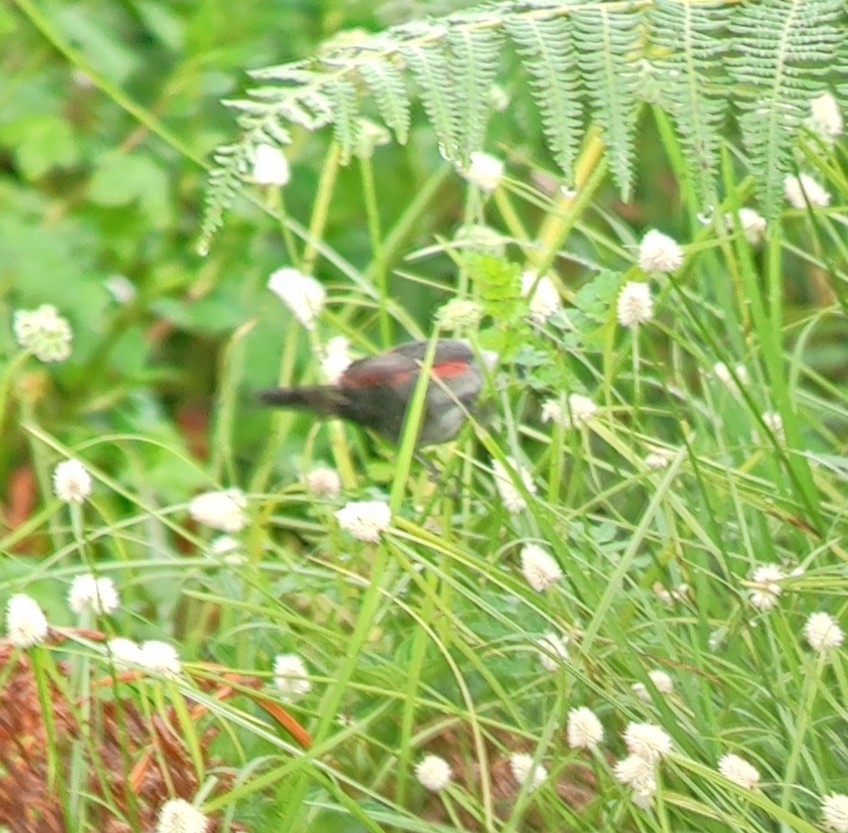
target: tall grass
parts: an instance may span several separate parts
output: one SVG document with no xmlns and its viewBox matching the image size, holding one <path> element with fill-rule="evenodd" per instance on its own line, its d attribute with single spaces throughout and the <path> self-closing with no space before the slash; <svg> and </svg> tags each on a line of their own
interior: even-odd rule
<svg viewBox="0 0 848 833">
<path fill-rule="evenodd" d="M 46 643 L 24 650 L 5 646 L 0 707 L 19 744 L 3 766 L 34 778 L 26 818 L 1 817 L 8 830 L 37 830 L 37 815 L 55 813 L 68 830 L 107 830 L 106 817 L 148 831 L 168 798 L 190 799 L 222 829 L 313 831 L 579 830 L 808 831 L 821 829 L 823 798 L 848 792 L 848 673 L 844 647 L 815 648 L 804 626 L 818 611 L 848 623 L 845 535 L 845 204 L 844 154 L 811 141 L 802 150 L 833 197 L 829 208 L 788 209 L 752 244 L 737 213 L 754 191 L 729 149 L 724 160 L 724 200 L 704 219 L 686 178 L 668 179 L 684 165 L 673 135 L 660 121 L 655 134 L 668 160 L 647 172 L 644 198 L 630 214 L 607 194 L 602 149 L 593 135 L 586 140 L 577 195 L 558 193 L 551 175 L 503 147 L 508 177 L 489 195 L 436 165 L 397 217 L 381 214 L 379 156 L 343 173 L 332 147 L 323 161 L 314 201 L 302 216 L 284 213 L 279 193 L 266 194 L 288 262 L 323 279 L 330 299 L 312 332 L 297 325 L 252 270 L 240 291 L 250 312 L 218 353 L 206 457 L 190 450 L 183 433 L 155 419 L 156 402 L 132 409 L 112 388 L 92 389 L 65 426 L 45 428 L 42 367 L 22 356 L 8 365 L 0 391 L 19 421 L 37 504 L 1 542 L 0 599 L 22 591 L 37 599 L 53 629 Z M 322 346 L 343 334 L 360 354 L 435 332 L 435 310 L 456 296 L 479 304 L 480 324 L 438 330 L 500 354 L 487 382 L 486 403 L 456 443 L 426 451 L 439 476 L 420 466 L 412 434 L 395 450 L 352 428 L 285 413 L 259 414 L 248 397 L 261 365 L 284 383 L 318 378 Z M 616 776 L 616 764 L 629 754 L 623 734 L 631 723 L 655 725 L 671 738 L 671 752 L 655 766 L 656 790 L 641 796 Z M 247 494 L 247 521 L 226 544 L 186 512 L 194 493 L 231 487 Z M 183 660 L 180 673 L 144 673 L 105 647 L 113 636 L 170 642 Z M 110 616 L 70 613 L 64 600 L 74 578 L 89 573 L 115 580 L 122 606 Z M 392 524 L 373 545 L 343 531 L 333 514 L 351 500 L 379 500 L 391 504 Z M 647 273 L 639 266 L 639 244 L 648 228 L 640 212 L 683 246 L 684 264 L 668 274 Z M 352 191 L 365 206 L 370 258 L 349 259 L 333 225 Z M 58 460 L 81 459 L 96 483 L 82 505 L 55 498 L 50 477 Z M 616 319 L 616 301 L 627 281 L 649 281 L 654 303 L 653 319 L 630 329 Z M 563 309 L 534 320 L 519 277 L 524 270 L 550 271 Z M 589 707 L 604 725 L 604 739 L 592 750 L 570 748 L 566 728 L 570 710 Z M 521 554 L 532 543 L 550 554 L 562 572 L 540 593 L 527 581 Z M 294 698 L 272 670 L 279 654 L 299 656 L 308 668 L 309 690 Z M 427 753 L 446 759 L 454 777 L 441 792 L 424 789 L 415 770 Z M 341 472 L 341 492 L 317 497 L 304 486 L 304 476 L 321 464 Z M 756 767 L 760 782 L 750 789 L 719 773 L 719 761 L 731 752 Z M 525 753 L 546 772 L 540 785 L 519 782 L 509 761 Z M 501 240 L 477 238 L 457 246 L 457 227 L 494 227 Z M 494 469 L 501 466 L 521 508 L 510 512 Z M 578 421 L 573 394 L 589 397 L 598 410 Z M 767 564 L 782 576 L 765 584 L 754 577 Z M 563 418 L 542 421 L 548 400 Z M 127 410 L 111 414 L 98 397 Z"/>
</svg>

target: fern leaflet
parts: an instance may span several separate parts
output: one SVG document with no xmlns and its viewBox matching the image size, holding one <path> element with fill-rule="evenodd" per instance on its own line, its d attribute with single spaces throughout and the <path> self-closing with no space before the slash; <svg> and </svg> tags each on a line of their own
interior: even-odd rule
<svg viewBox="0 0 848 833">
<path fill-rule="evenodd" d="M 449 31 L 447 41 L 450 49 L 449 68 L 453 80 L 456 139 L 462 162 L 467 161 L 467 153 L 483 148 L 486 125 L 490 109 L 489 102 L 490 91 L 497 73 L 502 36 L 500 32 L 492 29 L 475 29 L 468 27 L 457 27 Z"/>
<path fill-rule="evenodd" d="M 583 8 L 573 14 L 574 32 L 581 75 L 593 106 L 592 117 L 601 126 L 608 149 L 611 170 L 624 199 L 629 200 L 633 176 L 633 138 L 640 105 L 638 63 L 641 56 L 640 33 L 641 15 L 637 12 L 612 12 L 607 3 Z"/>
<path fill-rule="evenodd" d="M 407 44 L 400 47 L 400 52 L 418 83 L 423 105 L 442 148 L 444 156 L 450 161 L 458 161 L 460 157 L 456 125 L 457 121 L 454 109 L 454 90 L 449 65 L 443 49 L 443 45 L 440 41 L 434 45 Z"/>
<path fill-rule="evenodd" d="M 844 33 L 836 24 L 842 16 L 842 0 L 772 0 L 772 2 L 737 8 L 730 21 L 730 29 L 737 37 L 737 53 L 728 60 L 729 70 L 735 81 L 743 87 L 738 105 L 742 112 L 740 119 L 744 142 L 751 156 L 752 169 L 758 173 L 758 189 L 764 213 L 769 218 L 775 215 L 780 205 L 784 175 L 794 169 L 792 153 L 798 128 L 809 113 L 809 101 L 820 92 L 825 83 L 824 78 L 835 62 L 837 50 Z"/>
<path fill-rule="evenodd" d="M 394 133 L 400 144 L 405 144 L 408 136 L 410 120 L 410 110 L 409 99 L 403 76 L 390 58 L 384 62 L 363 64 L 359 69 L 359 74 L 372 93 L 379 113 L 385 123 Z"/>
<path fill-rule="evenodd" d="M 576 65 L 576 58 L 569 21 L 565 17 L 546 19 L 515 16 L 506 19 L 506 27 L 530 76 L 531 91 L 542 118 L 544 131 L 555 161 L 565 175 L 569 184 L 573 182 L 573 168 L 582 132 L 583 120 L 582 88 Z"/>
<path fill-rule="evenodd" d="M 666 0 L 657 0 L 650 19 L 655 55 L 653 63 L 658 101 L 672 116 L 698 192 L 704 206 L 714 204 L 719 140 L 719 136 L 727 114 L 727 76 L 723 66 L 726 55 L 725 33 L 728 13 L 725 8 L 717 6 L 697 6 Z"/>
</svg>

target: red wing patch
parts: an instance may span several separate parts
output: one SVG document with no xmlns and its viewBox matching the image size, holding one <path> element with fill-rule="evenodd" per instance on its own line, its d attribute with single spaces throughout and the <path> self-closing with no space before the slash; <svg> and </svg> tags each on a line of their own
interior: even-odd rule
<svg viewBox="0 0 848 833">
<path fill-rule="evenodd" d="M 348 375 L 343 381 L 343 388 L 369 388 L 401 386 L 411 381 L 418 372 L 414 370 L 401 370 L 388 373 L 383 369 L 376 369 L 369 372 L 360 372 Z"/>
<path fill-rule="evenodd" d="M 436 376 L 443 379 L 450 379 L 458 377 L 467 372 L 469 365 L 468 361 L 458 360 L 440 364 L 433 367 L 433 371 Z"/>
<path fill-rule="evenodd" d="M 399 369 L 392 371 L 388 371 L 384 368 L 359 369 L 354 373 L 350 373 L 342 380 L 342 387 L 350 389 L 364 389 L 382 387 L 398 388 L 410 383 L 418 376 L 419 368 Z M 434 376 L 445 380 L 456 378 L 468 371 L 469 363 L 463 360 L 456 360 L 433 366 L 432 371 Z"/>
</svg>

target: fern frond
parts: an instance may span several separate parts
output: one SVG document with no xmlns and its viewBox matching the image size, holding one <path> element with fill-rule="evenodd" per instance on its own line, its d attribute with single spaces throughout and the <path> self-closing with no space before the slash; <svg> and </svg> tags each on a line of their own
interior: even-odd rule
<svg viewBox="0 0 848 833">
<path fill-rule="evenodd" d="M 311 83 L 315 80 L 315 73 L 309 69 L 310 62 L 303 60 L 295 62 L 252 70 L 247 74 L 254 79 L 279 82 L 288 84 L 292 86 L 301 86 Z"/>
<path fill-rule="evenodd" d="M 204 214 L 197 250 L 202 257 L 207 255 L 211 239 L 223 224 L 223 215 L 233 200 L 250 168 L 247 145 L 242 144 L 220 146 L 212 156 L 216 167 L 211 171 L 205 197 Z"/>
<path fill-rule="evenodd" d="M 649 22 L 654 51 L 653 66 L 659 105 L 670 114 L 681 142 L 699 196 L 704 206 L 715 204 L 715 188 L 718 159 L 719 136 L 728 111 L 727 76 L 724 67 L 728 42 L 724 38 L 729 12 L 727 8 L 716 5 L 696 5 L 668 0 L 656 0 Z"/>
<path fill-rule="evenodd" d="M 400 144 L 406 144 L 410 122 L 410 109 L 409 98 L 403 76 L 390 58 L 384 62 L 365 64 L 358 69 L 360 76 L 373 95 L 378 111 L 386 126 L 392 130 Z"/>
<path fill-rule="evenodd" d="M 327 91 L 329 99 L 333 106 L 333 117 L 334 135 L 341 148 L 341 164 L 346 165 L 349 161 L 359 136 L 359 105 L 357 88 L 352 82 L 342 79 L 330 85 Z"/>
<path fill-rule="evenodd" d="M 573 182 L 573 168 L 582 134 L 583 106 L 580 80 L 576 65 L 576 56 L 572 40 L 570 23 L 566 17 L 543 19 L 515 15 L 506 19 L 506 28 L 530 77 L 530 89 L 541 115 L 545 134 L 555 161 L 563 172 L 569 185 Z"/>
<path fill-rule="evenodd" d="M 605 3 L 580 9 L 572 15 L 574 39 L 581 76 L 592 103 L 592 117 L 600 126 L 607 145 L 611 170 L 624 200 L 629 200 L 633 176 L 633 141 L 636 122 L 641 104 L 639 93 L 640 81 L 639 64 L 642 54 L 640 39 L 642 16 L 638 11 L 613 11 Z"/>
<path fill-rule="evenodd" d="M 449 69 L 454 82 L 453 87 L 456 139 L 461 161 L 466 163 L 468 153 L 483 148 L 486 124 L 490 110 L 489 98 L 491 88 L 496 76 L 503 37 L 500 31 L 490 28 L 476 29 L 469 27 L 455 27 L 448 32 L 447 41 L 450 50 Z"/>
<path fill-rule="evenodd" d="M 460 159 L 453 83 L 449 64 L 442 40 L 426 46 L 418 43 L 403 44 L 399 51 L 409 67 L 419 87 L 419 91 L 423 106 L 436 135 L 446 159 L 453 162 Z"/>
<path fill-rule="evenodd" d="M 837 64 L 835 68 L 835 75 L 838 81 L 835 85 L 836 94 L 835 96 L 841 112 L 848 110 L 848 36 L 843 35 L 841 43 L 838 52 Z"/>
<path fill-rule="evenodd" d="M 820 92 L 835 61 L 841 38 L 845 37 L 842 0 L 774 0 L 770 2 L 736 7 L 730 19 L 729 28 L 735 36 L 737 53 L 728 59 L 730 76 L 742 87 L 738 102 L 743 141 L 751 157 L 752 169 L 757 172 L 758 192 L 765 217 L 773 217 L 780 207 L 783 177 L 793 169 L 792 153 L 798 128 L 808 114 L 810 99 Z"/>
<path fill-rule="evenodd" d="M 640 109 L 646 98 L 670 115 L 703 200 L 711 199 L 726 114 L 737 111 L 751 172 L 758 180 L 763 213 L 772 217 L 779 207 L 783 175 L 792 170 L 795 138 L 808 113 L 808 102 L 831 84 L 843 105 L 848 97 L 845 69 L 848 64 L 848 11 L 843 0 L 767 0 L 738 4 L 732 0 L 606 0 L 592 3 L 575 0 L 503 0 L 474 9 L 438 19 L 399 25 L 377 35 L 331 42 L 315 58 L 252 72 L 258 87 L 227 104 L 239 112 L 240 142 L 219 149 L 207 199 L 206 235 L 220 225 L 220 216 L 247 171 L 257 143 L 288 144 L 292 124 L 311 131 L 332 124 L 346 160 L 353 150 L 364 107 L 373 99 L 378 115 L 403 143 L 410 126 L 410 75 L 446 158 L 457 163 L 482 146 L 491 104 L 489 90 L 495 78 L 505 35 L 514 45 L 519 63 L 527 69 L 533 100 L 540 110 L 545 137 L 555 160 L 570 181 L 587 111 L 602 130 L 613 175 L 624 199 L 628 199 L 633 178 L 635 130 Z"/>
</svg>

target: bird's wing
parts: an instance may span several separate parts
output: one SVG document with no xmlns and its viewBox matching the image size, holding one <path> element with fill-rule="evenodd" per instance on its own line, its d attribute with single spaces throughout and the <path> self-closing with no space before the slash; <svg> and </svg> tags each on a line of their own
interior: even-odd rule
<svg viewBox="0 0 848 833">
<path fill-rule="evenodd" d="M 340 379 L 340 386 L 345 389 L 358 388 L 375 388 L 382 387 L 401 388 L 413 382 L 419 369 L 419 362 L 415 358 L 394 351 L 382 355 L 359 360 L 351 364 Z"/>
</svg>

